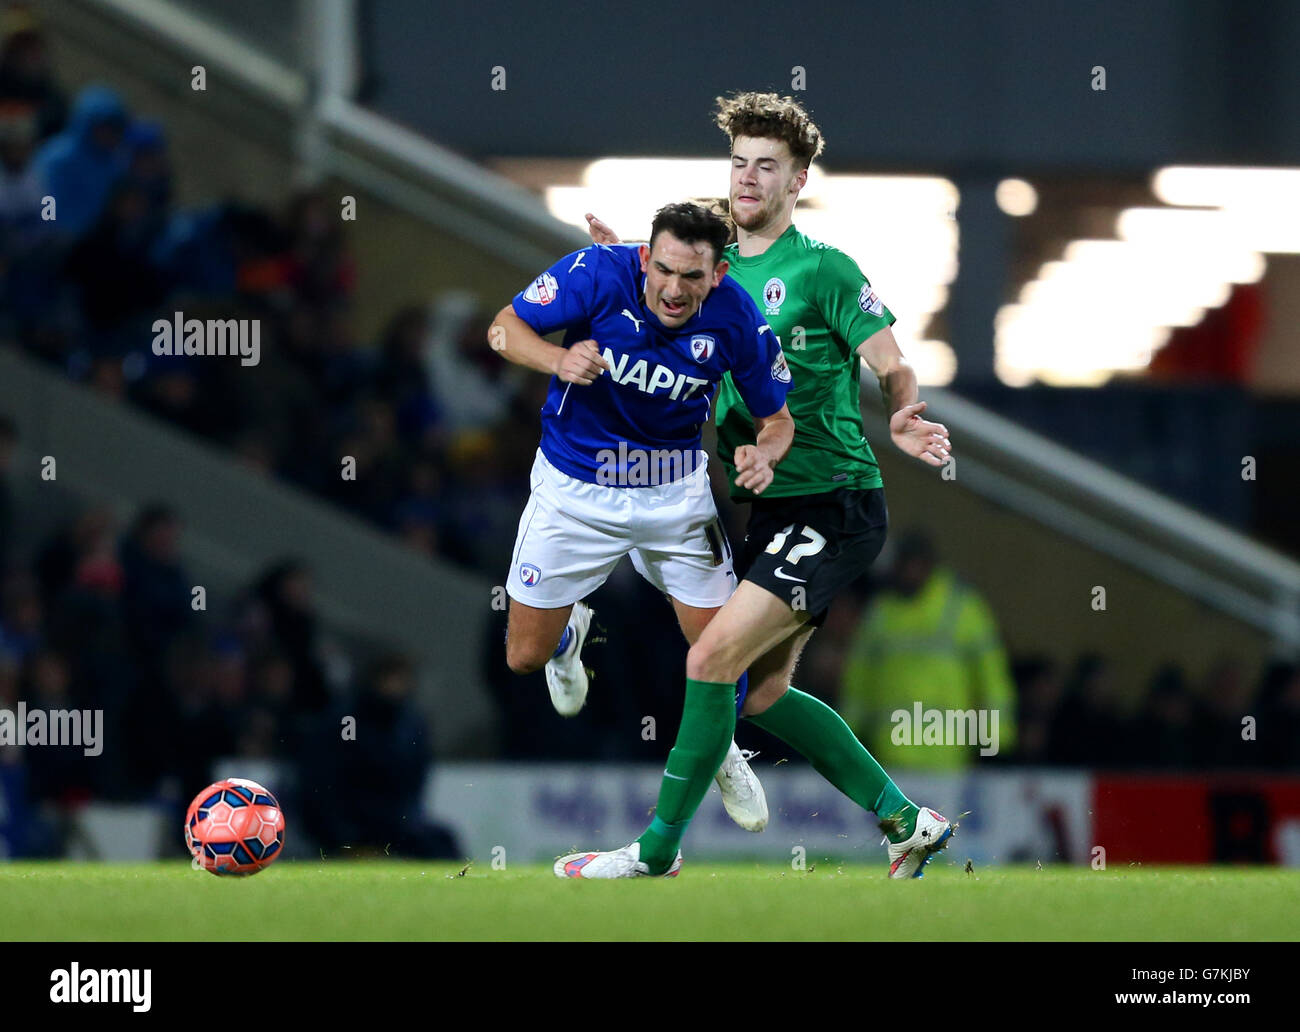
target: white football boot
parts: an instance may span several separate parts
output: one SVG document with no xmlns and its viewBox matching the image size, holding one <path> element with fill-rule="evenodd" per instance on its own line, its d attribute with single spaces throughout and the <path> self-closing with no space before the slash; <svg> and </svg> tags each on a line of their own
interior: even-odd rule
<svg viewBox="0 0 1300 1032">
<path fill-rule="evenodd" d="M 888 842 L 889 878 L 919 878 L 923 876 L 923 870 L 934 854 L 947 846 L 954 832 L 954 827 L 943 815 L 927 807 L 920 807 L 913 835 L 899 843 Z"/>
<path fill-rule="evenodd" d="M 554 708 L 561 716 L 570 717 L 576 715 L 584 706 L 588 691 L 588 675 L 582 663 L 581 652 L 590 628 L 593 612 L 584 602 L 577 602 L 572 609 L 567 626 L 571 630 L 570 642 L 564 653 L 557 657 L 553 657 L 545 664 L 545 676 Z"/>
<path fill-rule="evenodd" d="M 553 870 L 556 876 L 562 878 L 605 879 L 651 876 L 648 865 L 640 861 L 640 842 L 634 842 L 629 845 L 613 851 L 576 853 L 561 857 L 554 862 Z M 676 877 L 683 863 L 682 854 L 679 850 L 670 868 L 662 877 Z"/>
<path fill-rule="evenodd" d="M 740 749 L 733 740 L 725 760 L 714 776 L 721 793 L 725 809 L 732 820 L 744 830 L 752 832 L 763 832 L 769 818 L 769 811 L 763 786 L 747 762 L 756 756 L 756 752 Z"/>
</svg>

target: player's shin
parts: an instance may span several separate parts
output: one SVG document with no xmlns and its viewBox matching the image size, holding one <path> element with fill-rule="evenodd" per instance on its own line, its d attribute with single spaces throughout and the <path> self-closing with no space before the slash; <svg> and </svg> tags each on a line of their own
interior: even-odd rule
<svg viewBox="0 0 1300 1032">
<path fill-rule="evenodd" d="M 791 687 L 764 712 L 748 717 L 753 723 L 786 742 L 806 757 L 820 774 L 858 805 L 882 818 L 898 817 L 899 830 L 890 833 L 891 840 L 897 833 L 899 842 L 912 834 L 918 809 L 902 792 L 838 714 L 819 699 Z"/>
<path fill-rule="evenodd" d="M 653 822 L 639 839 L 641 859 L 656 876 L 667 870 L 675 858 L 684 832 L 706 794 L 718 768 L 725 758 L 735 731 L 735 683 L 706 682 L 687 678 L 682 720 L 677 738 L 666 765 Z"/>
</svg>

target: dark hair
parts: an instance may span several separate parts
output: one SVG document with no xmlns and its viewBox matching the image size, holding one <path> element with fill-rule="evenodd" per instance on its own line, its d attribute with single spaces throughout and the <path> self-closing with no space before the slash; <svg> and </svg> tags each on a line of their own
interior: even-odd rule
<svg viewBox="0 0 1300 1032">
<path fill-rule="evenodd" d="M 684 243 L 691 244 L 702 241 L 709 244 L 714 251 L 715 263 L 721 259 L 730 237 L 730 228 L 723 218 L 699 205 L 687 201 L 665 205 L 657 212 L 653 221 L 649 244 L 651 250 L 660 232 L 667 231 Z"/>
<path fill-rule="evenodd" d="M 729 198 L 725 197 L 718 198 L 714 197 L 696 197 L 690 199 L 691 203 L 697 204 L 721 218 L 726 223 L 728 230 L 728 244 L 736 242 L 737 238 L 736 228 L 729 209 Z"/>
<path fill-rule="evenodd" d="M 799 168 L 807 168 L 821 153 L 824 143 L 821 132 L 801 105 L 790 97 L 780 97 L 774 93 L 745 92 L 729 97 L 717 97 L 716 123 L 726 133 L 733 144 L 738 135 L 766 139 L 776 139 L 786 143 Z"/>
</svg>

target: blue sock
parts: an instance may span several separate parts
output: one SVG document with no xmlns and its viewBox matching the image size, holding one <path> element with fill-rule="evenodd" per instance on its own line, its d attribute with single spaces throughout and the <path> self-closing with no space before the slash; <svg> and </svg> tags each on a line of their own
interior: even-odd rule
<svg viewBox="0 0 1300 1032">
<path fill-rule="evenodd" d="M 565 653 L 572 639 L 572 626 L 566 625 L 562 636 L 552 658 L 557 658 Z"/>
<path fill-rule="evenodd" d="M 747 670 L 740 675 L 737 684 L 736 707 L 737 718 L 741 715 L 741 711 L 747 694 L 748 686 Z"/>
</svg>

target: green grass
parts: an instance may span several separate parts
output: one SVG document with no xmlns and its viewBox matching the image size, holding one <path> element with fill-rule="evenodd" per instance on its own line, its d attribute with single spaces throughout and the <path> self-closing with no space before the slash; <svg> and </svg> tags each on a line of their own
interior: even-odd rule
<svg viewBox="0 0 1300 1032">
<path fill-rule="evenodd" d="M 184 861 L 144 865 L 49 863 L 0 864 L 0 940 L 172 940 L 197 934 L 209 940 L 640 939 L 869 940 L 914 937 L 912 919 L 943 917 L 940 935 L 949 940 L 1293 940 L 1300 936 L 1300 871 L 1263 868 L 1128 868 L 1098 872 L 1085 868 L 985 867 L 968 876 L 957 863 L 934 863 L 922 881 L 889 882 L 878 867 L 821 865 L 802 873 L 768 864 L 691 865 L 676 879 L 564 883 L 540 865 L 498 871 L 476 864 L 460 877 L 458 865 L 375 860 L 343 862 L 283 862 L 250 879 L 224 879 L 191 870 Z"/>
</svg>

